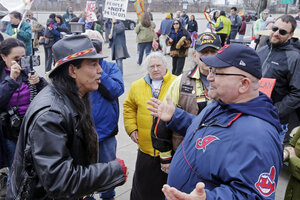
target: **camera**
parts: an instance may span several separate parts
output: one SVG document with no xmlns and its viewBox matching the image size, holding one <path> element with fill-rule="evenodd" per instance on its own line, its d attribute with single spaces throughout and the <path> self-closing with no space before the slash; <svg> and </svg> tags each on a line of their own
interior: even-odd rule
<svg viewBox="0 0 300 200">
<path fill-rule="evenodd" d="M 25 68 L 30 67 L 30 68 L 34 66 L 39 66 L 40 64 L 40 56 L 30 55 L 32 56 L 27 56 L 21 57 L 20 62 L 20 64 L 21 68 Z"/>
<path fill-rule="evenodd" d="M 22 120 L 19 116 L 18 114 L 18 110 L 17 107 L 14 106 L 14 107 L 9 108 L 7 111 L 8 115 L 10 116 L 9 118 L 10 126 L 12 127 L 16 127 L 14 128 L 20 127 Z"/>
</svg>

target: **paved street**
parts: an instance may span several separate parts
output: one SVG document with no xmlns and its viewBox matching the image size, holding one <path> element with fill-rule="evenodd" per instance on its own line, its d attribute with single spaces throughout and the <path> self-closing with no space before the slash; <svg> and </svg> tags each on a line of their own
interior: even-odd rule
<svg viewBox="0 0 300 200">
<path fill-rule="evenodd" d="M 127 181 L 125 185 L 121 186 L 116 189 L 116 200 L 130 200 L 130 193 L 135 166 L 135 163 L 137 151 L 137 145 L 133 143 L 126 133 L 124 128 L 123 119 L 122 112 L 123 114 L 123 102 L 129 90 L 131 83 L 136 80 L 142 77 L 146 74 L 145 68 L 137 65 L 138 56 L 137 52 L 136 37 L 134 30 L 126 30 L 127 45 L 130 56 L 130 58 L 124 60 L 124 74 L 125 92 L 120 98 L 120 114 L 121 112 L 119 123 L 119 133 L 117 136 L 118 145 L 117 148 L 117 157 L 124 159 L 129 171 L 129 176 Z M 277 186 L 276 199 L 279 200 L 283 199 L 288 177 L 286 170 L 283 170 L 280 176 L 280 179 Z M 202 13 L 195 14 L 198 23 L 199 29 L 198 34 L 205 30 L 206 22 L 204 18 Z M 36 68 L 36 69 L 40 75 L 44 74 L 44 54 L 43 47 L 40 47 L 39 52 L 40 57 L 41 55 L 41 66 Z M 153 13 L 155 24 L 156 22 L 156 30 L 158 30 L 161 21 L 166 14 L 157 13 Z M 184 70 L 194 67 L 194 65 L 191 57 L 192 49 L 190 49 L 188 58 L 186 61 Z M 39 13 L 38 17 L 39 21 L 45 24 L 46 18 L 50 13 Z M 106 60 L 110 61 L 111 53 L 106 43 L 103 48 L 104 53 L 110 57 Z M 247 29 L 246 38 L 251 38 L 251 31 L 252 24 L 248 24 Z M 128 18 L 132 19 L 136 19 L 136 13 L 128 13 Z M 171 69 L 171 59 L 172 58 L 168 57 L 168 69 Z"/>
</svg>

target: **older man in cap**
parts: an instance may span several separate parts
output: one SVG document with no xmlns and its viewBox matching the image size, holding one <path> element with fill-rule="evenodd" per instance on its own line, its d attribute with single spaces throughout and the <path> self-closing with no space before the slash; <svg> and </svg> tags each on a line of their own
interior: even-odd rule
<svg viewBox="0 0 300 200">
<path fill-rule="evenodd" d="M 221 47 L 221 42 L 219 36 L 213 33 L 206 32 L 199 35 L 198 39 L 195 43 L 195 49 L 193 53 L 193 58 L 196 65 L 190 70 L 185 72 L 174 80 L 167 93 L 166 96 L 170 95 L 172 101 L 175 106 L 180 108 L 192 114 L 197 115 L 200 113 L 211 100 L 208 95 L 209 85 L 209 81 L 207 80 L 207 76 L 209 72 L 209 67 L 199 59 L 202 57 L 211 56 L 217 54 L 217 52 Z M 182 136 L 165 128 L 165 123 L 159 119 L 155 118 L 153 123 L 153 127 L 151 133 L 153 146 L 160 151 L 160 155 L 162 168 L 163 171 L 167 172 L 169 168 L 173 154 L 176 150 L 179 144 L 182 140 Z"/>
<path fill-rule="evenodd" d="M 209 96 L 216 100 L 210 104 L 197 116 L 189 114 L 173 105 L 169 98 L 167 103 L 163 103 L 156 99 L 151 99 L 149 110 L 153 111 L 152 115 L 158 117 L 167 122 L 168 127 L 186 136 L 174 155 L 171 165 L 167 183 L 162 189 L 168 200 L 186 199 L 274 199 L 276 185 L 281 167 L 282 157 L 282 149 L 279 137 L 280 127 L 279 119 L 276 110 L 271 101 L 266 95 L 258 91 L 258 81 L 262 76 L 260 59 L 254 50 L 246 46 L 238 44 L 226 45 L 218 51 L 217 55 L 201 58 L 202 62 L 211 67 L 208 79 L 210 81 Z"/>
<path fill-rule="evenodd" d="M 99 60 L 103 55 L 98 54 L 94 48 L 92 42 L 85 36 L 73 36 L 62 39 L 53 46 L 53 51 L 56 62 L 55 68 L 49 74 L 52 84 L 48 86 L 37 95 L 30 105 L 25 115 L 21 129 L 13 164 L 12 171 L 11 181 L 6 199 L 81 199 L 85 196 L 95 192 L 105 191 L 111 188 L 122 184 L 126 181 L 127 171 L 123 161 L 119 159 L 106 163 L 97 163 L 98 149 L 96 132 L 93 125 L 90 112 L 89 95 L 90 91 L 98 90 L 102 69 L 99 64 Z"/>
</svg>

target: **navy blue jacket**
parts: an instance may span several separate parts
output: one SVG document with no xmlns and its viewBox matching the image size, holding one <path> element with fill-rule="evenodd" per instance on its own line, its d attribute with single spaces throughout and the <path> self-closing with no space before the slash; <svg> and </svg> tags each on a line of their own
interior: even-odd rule
<svg viewBox="0 0 300 200">
<path fill-rule="evenodd" d="M 246 103 L 228 104 L 213 102 L 206 107 L 197 117 L 177 108 L 171 120 L 167 125 L 176 132 L 182 134 L 186 133 L 183 141 L 179 146 L 173 158 L 171 165 L 167 183 L 183 192 L 190 193 L 195 187 L 198 182 L 204 182 L 207 198 L 207 200 L 214 199 L 275 199 L 275 190 L 282 161 L 282 148 L 279 137 L 279 132 L 281 131 L 279 119 L 271 100 L 261 92 L 259 96 Z"/>
<path fill-rule="evenodd" d="M 91 92 L 90 98 L 92 106 L 92 115 L 96 130 L 98 134 L 98 138 L 99 142 L 107 138 L 116 134 L 117 133 L 111 133 L 115 130 L 117 131 L 119 115 L 119 110 L 118 97 L 124 93 L 124 85 L 121 72 L 115 63 L 105 61 L 101 59 L 99 63 L 103 70 L 101 78 L 100 77 L 101 82 L 97 91 Z"/>
</svg>

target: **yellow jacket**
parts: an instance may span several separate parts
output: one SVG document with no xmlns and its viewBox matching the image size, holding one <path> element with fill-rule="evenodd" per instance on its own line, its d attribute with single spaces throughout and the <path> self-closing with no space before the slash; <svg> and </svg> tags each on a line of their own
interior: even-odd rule
<svg viewBox="0 0 300 200">
<path fill-rule="evenodd" d="M 125 129 L 129 136 L 133 131 L 138 130 L 138 144 L 139 148 L 142 152 L 152 156 L 154 156 L 154 148 L 152 147 L 151 134 L 151 130 L 153 118 L 150 114 L 151 113 L 147 108 L 148 105 L 147 102 L 152 96 L 152 90 L 150 84 L 150 78 L 148 74 L 146 76 L 133 82 L 130 88 L 128 95 L 125 100 L 123 106 L 123 113 Z M 164 77 L 161 88 L 158 98 L 159 100 L 163 100 L 168 89 L 171 84 L 176 77 L 177 76 L 173 75 L 168 71 Z M 156 151 L 155 157 L 160 154 Z"/>
<path fill-rule="evenodd" d="M 225 27 L 216 33 L 218 34 L 227 34 L 227 36 L 229 36 L 231 31 L 231 23 L 230 19 L 224 16 L 219 16 L 217 19 L 216 23 L 212 25 L 214 26 L 212 27 L 216 27 L 215 28 L 219 27 L 220 23 L 223 22 L 223 27 Z"/>
</svg>

